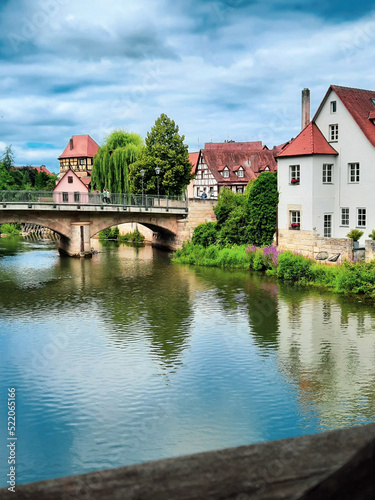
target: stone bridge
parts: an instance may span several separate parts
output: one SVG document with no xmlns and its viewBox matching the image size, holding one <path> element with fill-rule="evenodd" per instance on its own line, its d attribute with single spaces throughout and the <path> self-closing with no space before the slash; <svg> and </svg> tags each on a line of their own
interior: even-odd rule
<svg viewBox="0 0 375 500">
<path fill-rule="evenodd" d="M 91 238 L 97 236 L 100 231 L 112 226 L 131 222 L 138 223 L 145 226 L 153 231 L 152 245 L 169 248 L 174 250 L 181 247 L 183 242 L 191 238 L 194 229 L 198 224 L 208 221 L 215 220 L 213 209 L 215 202 L 211 200 L 189 200 L 189 202 L 174 202 L 170 200 L 169 204 L 154 205 L 149 207 L 141 206 L 111 205 L 58 204 L 35 202 L 31 203 L 9 202 L 0 202 L 0 223 L 32 223 L 48 228 L 60 235 L 59 250 L 71 256 L 84 256 L 91 255 L 92 251 Z"/>
</svg>

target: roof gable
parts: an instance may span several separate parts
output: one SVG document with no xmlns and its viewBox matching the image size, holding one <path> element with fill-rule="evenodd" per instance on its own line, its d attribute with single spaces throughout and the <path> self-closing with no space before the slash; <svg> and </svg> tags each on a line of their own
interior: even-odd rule
<svg viewBox="0 0 375 500">
<path fill-rule="evenodd" d="M 375 110 L 375 105 L 372 99 L 375 99 L 375 91 L 351 88 L 334 85 L 331 85 L 326 94 L 313 119 L 315 121 L 332 90 L 342 102 L 357 124 L 371 144 L 375 147 L 375 126 L 372 120 L 373 113 Z"/>
<path fill-rule="evenodd" d="M 222 144 L 229 147 L 211 148 L 200 150 L 203 157 L 208 168 L 211 172 L 218 184 L 222 185 L 229 184 L 227 185 L 240 183 L 246 184 L 251 180 L 255 178 L 268 167 L 270 171 L 276 171 L 277 167 L 275 159 L 275 153 L 272 151 L 262 149 L 264 148 L 254 150 L 252 146 L 254 143 L 226 143 Z M 229 171 L 229 176 L 224 178 L 222 173 L 226 167 Z M 243 177 L 236 175 L 241 168 L 243 169 Z M 245 145 L 251 144 L 249 150 Z M 238 145 L 235 149 L 233 144 Z M 242 147 L 238 147 L 239 144 L 242 144 Z"/>
<path fill-rule="evenodd" d="M 86 157 L 93 158 L 98 151 L 99 145 L 88 135 L 74 135 L 69 141 L 66 147 L 63 152 L 58 158 L 59 160 L 65 158 L 75 158 Z"/>
<path fill-rule="evenodd" d="M 69 169 L 65 173 L 56 185 L 54 189 L 54 191 L 61 191 L 63 190 L 65 185 L 68 183 L 67 176 L 73 176 L 73 182 L 70 188 L 76 188 L 81 192 L 88 192 L 88 187 L 76 174 L 73 170 Z"/>
<path fill-rule="evenodd" d="M 310 122 L 290 144 L 285 147 L 277 156 L 278 158 L 283 157 L 315 155 L 338 155 L 337 151 L 329 144 L 318 127 L 314 122 Z"/>
</svg>

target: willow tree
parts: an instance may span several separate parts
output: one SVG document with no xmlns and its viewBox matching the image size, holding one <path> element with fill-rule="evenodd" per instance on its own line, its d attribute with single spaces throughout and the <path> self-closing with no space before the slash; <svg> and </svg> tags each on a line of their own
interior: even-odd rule
<svg viewBox="0 0 375 500">
<path fill-rule="evenodd" d="M 99 148 L 97 153 L 94 158 L 92 173 L 92 183 L 93 189 L 97 189 L 101 191 L 106 188 L 113 193 L 124 193 L 129 192 L 129 166 L 136 161 L 144 147 L 143 141 L 140 135 L 122 130 L 114 130 L 107 138 L 104 145 Z"/>
</svg>

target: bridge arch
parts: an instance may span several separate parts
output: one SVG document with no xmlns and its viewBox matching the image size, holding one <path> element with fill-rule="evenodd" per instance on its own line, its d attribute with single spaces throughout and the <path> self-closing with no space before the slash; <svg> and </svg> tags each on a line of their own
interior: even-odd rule
<svg viewBox="0 0 375 500">
<path fill-rule="evenodd" d="M 61 221 L 53 220 L 47 217 L 43 217 L 37 216 L 31 212 L 24 212 L 20 213 L 8 211 L 6 212 L 0 212 L 0 225 L 6 223 L 33 224 L 44 227 L 58 234 L 63 237 L 70 238 L 70 225 L 61 223 Z"/>
</svg>

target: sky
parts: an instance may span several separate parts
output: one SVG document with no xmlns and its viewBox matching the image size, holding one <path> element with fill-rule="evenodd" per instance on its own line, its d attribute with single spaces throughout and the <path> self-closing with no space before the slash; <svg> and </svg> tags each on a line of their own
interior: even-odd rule
<svg viewBox="0 0 375 500">
<path fill-rule="evenodd" d="M 315 0 L 132 0 L 0 0 L 0 155 L 8 145 L 12 145 L 16 165 L 46 165 L 52 172 L 59 172 L 58 158 L 72 135 L 89 134 L 100 146 L 112 130 L 121 128 L 145 136 L 162 112 L 176 122 L 191 152 L 200 150 L 206 142 L 241 141 L 261 141 L 270 148 L 298 135 L 301 125 L 301 90 L 308 87 L 311 92 L 311 111 L 313 115 L 330 84 L 375 90 L 375 1 Z"/>
</svg>

